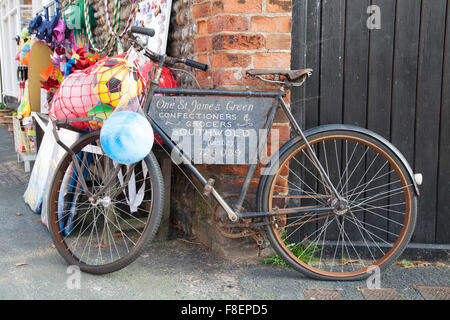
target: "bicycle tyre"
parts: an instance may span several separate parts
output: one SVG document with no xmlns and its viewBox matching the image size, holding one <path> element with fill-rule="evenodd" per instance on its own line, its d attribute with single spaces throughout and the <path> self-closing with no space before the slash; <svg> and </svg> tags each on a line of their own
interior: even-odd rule
<svg viewBox="0 0 450 320">
<path fill-rule="evenodd" d="M 148 171 L 148 177 L 144 176 L 141 182 L 142 186 L 146 180 L 151 186 L 151 200 L 142 200 L 149 202 L 150 209 L 148 213 L 141 213 L 141 207 L 138 207 L 136 215 L 140 214 L 147 217 L 146 223 L 136 242 L 130 250 L 127 245 L 126 234 L 120 226 L 117 216 L 125 214 L 122 205 L 122 209 L 113 209 L 117 225 L 114 224 L 115 231 L 120 230 L 120 232 L 113 235 L 110 228 L 103 227 L 103 235 L 106 230 L 111 233 L 108 237 L 110 242 L 114 242 L 114 236 L 122 237 L 127 250 L 126 254 L 121 257 L 116 245 L 117 259 L 113 260 L 113 254 L 111 251 L 111 261 L 107 263 L 92 264 L 82 260 L 83 254 L 80 259 L 66 242 L 68 235 L 63 233 L 61 215 L 58 211 L 58 200 L 65 199 L 66 195 L 59 197 L 61 188 L 66 172 L 70 171 L 72 164 L 72 158 L 70 154 L 66 152 L 56 170 L 51 184 L 50 195 L 48 201 L 48 224 L 51 237 L 55 246 L 59 253 L 69 265 L 77 265 L 82 271 L 93 274 L 105 274 L 117 271 L 125 267 L 138 258 L 145 244 L 153 239 L 159 227 L 161 221 L 164 199 L 164 189 L 162 173 L 159 164 L 157 160 L 152 152 L 144 159 L 141 165 L 144 169 L 144 162 Z M 86 147 L 93 144 L 100 145 L 100 131 L 95 131 L 86 135 L 81 138 L 70 147 L 72 151 L 78 154 Z M 106 216 L 106 208 L 103 212 L 103 224 L 108 226 L 108 221 L 113 221 Z M 88 171 L 97 166 L 97 163 L 92 163 L 86 166 Z M 99 159 L 104 162 L 111 160 L 104 154 Z M 87 219 L 89 210 L 84 207 L 82 208 L 86 211 L 84 219 Z M 94 220 L 94 226 L 96 225 L 96 221 L 101 219 L 101 213 Z M 104 248 L 100 246 L 93 248 L 100 252 Z M 103 179 L 99 175 L 92 180 Z M 129 221 L 130 226 L 133 221 L 129 219 L 124 219 Z M 115 203 L 119 208 L 119 202 L 110 202 Z M 136 226 L 135 231 L 142 228 Z M 89 242 L 89 248 L 91 249 L 91 241 Z M 136 183 L 137 184 L 138 179 L 136 174 Z M 141 217 L 135 219 L 141 221 Z M 81 237 L 77 238 L 77 244 Z M 95 215 L 93 210 L 90 214 Z M 72 186 L 71 181 L 68 186 Z M 145 190 L 145 195 L 149 192 Z M 120 229 L 116 229 L 118 224 Z M 112 248 L 113 244 L 108 246 Z"/>
<path fill-rule="evenodd" d="M 312 220 L 313 214 L 307 213 L 312 216 L 308 218 L 299 217 L 300 221 L 295 226 L 293 222 L 292 227 L 308 228 L 307 224 L 310 224 L 311 231 L 305 232 L 306 235 L 301 234 L 297 235 L 298 240 L 297 244 L 291 243 L 286 239 L 288 235 L 294 237 L 292 233 L 287 233 L 286 231 L 290 225 L 286 222 L 289 216 L 284 216 L 278 215 L 274 217 L 266 218 L 266 222 L 271 223 L 266 226 L 266 233 L 271 244 L 278 256 L 285 260 L 292 268 L 309 277 L 320 280 L 327 280 L 331 281 L 340 280 L 355 281 L 364 279 L 369 277 L 373 272 L 371 268 L 377 266 L 381 272 L 395 262 L 405 249 L 413 234 L 416 222 L 417 214 L 417 196 L 414 190 L 413 183 L 407 169 L 404 164 L 394 153 L 390 148 L 378 140 L 365 133 L 342 129 L 337 129 L 333 131 L 320 132 L 308 137 L 308 140 L 316 152 L 320 149 L 324 152 L 319 152 L 319 160 L 325 169 L 329 171 L 331 166 L 327 159 L 325 162 L 327 155 L 326 147 L 320 148 L 321 141 L 326 146 L 327 141 L 330 141 L 329 145 L 329 149 L 333 148 L 331 141 L 335 140 L 349 141 L 363 145 L 378 155 L 371 161 L 374 163 L 383 159 L 388 163 L 388 167 L 392 169 L 389 174 L 389 190 L 395 190 L 393 186 L 393 179 L 391 176 L 396 175 L 401 183 L 400 191 L 395 194 L 396 199 L 399 197 L 404 197 L 405 201 L 403 205 L 405 209 L 405 215 L 404 219 L 400 216 L 397 220 L 403 223 L 401 229 L 395 242 L 388 237 L 394 237 L 394 233 L 389 230 L 386 231 L 386 244 L 393 242 L 392 247 L 388 252 L 381 251 L 378 255 L 386 254 L 365 265 L 362 261 L 350 260 L 345 261 L 345 257 L 351 250 L 351 246 L 347 247 L 347 253 L 342 249 L 343 254 L 341 259 L 342 265 L 349 261 L 353 268 L 352 271 L 339 272 L 333 271 L 333 265 L 330 270 L 321 270 L 321 260 L 317 262 L 319 252 L 327 252 L 326 244 L 333 249 L 339 247 L 340 238 L 336 240 L 329 239 L 326 230 L 331 227 L 330 221 L 333 213 L 323 217 L 318 215 Z M 276 189 L 280 190 L 279 180 L 282 179 L 281 171 L 288 172 L 290 176 L 294 176 L 292 179 L 296 179 L 293 173 L 293 169 L 290 169 L 290 161 L 301 153 L 305 153 L 306 146 L 303 140 L 299 140 L 279 156 L 279 163 L 281 164 L 275 173 L 262 180 L 262 184 L 259 189 L 258 198 L 259 212 L 265 212 L 279 210 L 279 207 L 274 208 L 274 203 L 285 204 L 291 202 L 307 201 L 319 203 L 322 199 L 325 187 L 321 187 L 318 181 L 316 187 L 309 190 L 310 194 L 315 190 L 322 189 L 322 192 L 317 192 L 317 194 L 307 195 L 308 192 L 302 192 L 306 195 L 299 195 L 300 191 L 295 191 L 296 195 L 293 195 L 294 191 L 288 191 L 292 186 L 288 178 L 282 178 L 288 181 L 288 187 L 282 192 L 276 191 Z M 348 235 L 346 241 L 344 221 L 349 220 L 347 226 L 353 224 L 353 228 L 360 229 L 361 238 L 364 238 L 364 229 L 367 229 L 366 234 L 370 236 L 375 244 L 380 241 L 375 237 L 375 233 L 381 230 L 379 227 L 366 222 L 368 218 L 373 219 L 374 210 L 367 200 L 363 198 L 362 205 L 358 206 L 359 211 L 369 210 L 364 213 L 364 218 L 358 218 L 353 212 L 353 207 L 347 212 L 348 216 L 339 217 L 334 213 L 340 237 L 342 236 L 342 247 L 346 246 L 344 243 L 353 242 Z M 397 211 L 380 205 L 381 211 L 386 210 L 386 215 L 393 221 L 388 221 L 388 228 L 401 228 L 394 223 L 399 223 L 392 218 Z M 299 257 L 298 254 L 293 252 L 295 248 L 298 244 L 310 253 L 303 257 Z M 321 234 L 318 241 L 307 240 L 306 236 L 310 237 L 316 232 L 314 236 L 316 240 L 320 223 L 326 219 L 322 226 Z M 371 186 L 368 190 L 360 189 L 358 184 L 355 191 L 354 189 L 352 195 L 356 192 L 360 193 L 364 191 L 365 193 L 376 192 L 377 187 Z M 319 176 L 317 172 L 314 175 L 309 168 L 302 167 L 303 173 L 310 176 L 310 180 L 315 179 L 311 176 Z M 344 154 L 344 142 L 341 142 L 341 151 L 334 142 L 336 153 L 336 160 L 339 153 Z M 379 202 L 383 200 L 382 195 L 376 196 L 368 197 L 369 201 L 375 200 Z M 369 180 L 369 184 L 365 183 L 362 186 L 367 189 L 375 176 L 370 180 L 364 177 L 363 181 Z M 339 168 L 339 163 L 343 160 L 339 158 L 336 162 L 336 168 L 343 172 L 344 167 Z M 372 250 L 366 238 L 364 241 L 373 258 Z M 365 159 L 365 166 L 368 167 L 371 162 Z M 360 269 L 355 270 L 354 265 L 361 265 Z M 344 174 L 340 175 L 336 176 L 340 178 L 339 183 L 341 182 Z M 349 268 L 347 265 L 341 267 L 342 271 Z M 332 264 L 324 260 L 323 266 Z M 306 189 L 307 182 L 303 181 L 302 185 Z M 358 255 L 358 252 L 356 244 L 353 248 Z M 389 191 L 387 195 L 392 194 L 394 197 L 394 191 Z M 327 254 L 320 253 L 320 259 Z M 305 261 L 304 257 L 309 257 L 309 261 Z M 300 201 L 296 197 L 303 197 Z M 347 141 L 347 151 L 349 143 Z M 387 199 L 389 204 L 391 199 Z M 400 203 L 394 205 L 398 207 Z M 335 249 L 335 259 L 337 249 Z M 347 152 L 347 161 L 349 157 Z M 380 154 L 382 158 L 378 159 Z"/>
</svg>

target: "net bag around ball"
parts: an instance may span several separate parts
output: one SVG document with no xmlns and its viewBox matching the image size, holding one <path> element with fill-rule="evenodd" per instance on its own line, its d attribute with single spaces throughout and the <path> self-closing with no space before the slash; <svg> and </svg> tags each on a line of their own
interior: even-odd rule
<svg viewBox="0 0 450 320">
<path fill-rule="evenodd" d="M 110 57 L 102 60 L 87 69 L 76 71 L 65 78 L 55 94 L 50 106 L 49 114 L 52 120 L 57 120 L 78 118 L 90 116 L 95 116 L 102 119 L 107 119 L 117 107 L 121 101 L 125 104 L 133 101 L 132 97 L 137 99 L 143 92 L 145 85 L 142 77 L 136 67 L 130 65 L 124 57 Z M 85 129 L 97 130 L 101 127 L 101 123 L 94 121 L 73 123 L 74 126 Z M 124 95 L 128 98 L 123 100 Z"/>
<path fill-rule="evenodd" d="M 107 88 L 99 87 L 97 91 L 102 103 L 106 103 L 109 99 L 113 108 L 112 113 L 103 124 L 100 134 L 100 139 L 102 147 L 106 154 L 117 163 L 129 165 L 141 161 L 149 154 L 153 146 L 154 137 L 153 130 L 142 109 L 139 98 L 142 91 L 142 81 L 137 77 L 138 73 L 134 71 L 137 67 L 131 67 L 130 72 L 126 72 L 121 68 L 112 79 L 108 73 L 99 74 L 99 79 L 98 83 L 102 86 L 106 83 L 111 85 Z M 127 60 L 126 66 L 140 66 L 140 61 L 132 60 Z M 109 71 L 115 71 L 116 66 L 112 65 Z M 105 82 L 100 77 L 106 77 L 107 81 Z M 127 59 L 130 59 L 130 55 L 127 55 Z M 119 97 L 119 101 L 115 100 Z"/>
</svg>

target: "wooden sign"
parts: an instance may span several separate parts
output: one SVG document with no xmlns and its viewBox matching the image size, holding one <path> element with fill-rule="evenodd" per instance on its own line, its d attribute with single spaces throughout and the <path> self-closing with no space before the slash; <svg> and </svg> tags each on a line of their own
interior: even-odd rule
<svg viewBox="0 0 450 320">
<path fill-rule="evenodd" d="M 216 164 L 221 165 L 226 164 L 233 165 L 250 164 L 255 151 L 258 147 L 260 131 L 264 126 L 268 112 L 273 103 L 273 98 L 220 97 L 214 97 L 154 96 L 149 112 L 150 116 L 178 145 L 186 155 L 192 158 L 195 164 Z"/>
</svg>

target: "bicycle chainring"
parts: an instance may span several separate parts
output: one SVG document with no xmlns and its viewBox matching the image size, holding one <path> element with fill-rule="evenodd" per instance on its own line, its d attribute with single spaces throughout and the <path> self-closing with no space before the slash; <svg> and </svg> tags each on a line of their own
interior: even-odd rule
<svg viewBox="0 0 450 320">
<path fill-rule="evenodd" d="M 223 208 L 218 204 L 216 204 L 213 211 L 211 218 L 213 226 L 223 235 L 228 238 L 236 239 L 241 238 L 253 236 L 261 232 L 256 230 L 251 227 L 251 223 L 262 219 L 240 219 L 238 222 L 234 223 L 229 219 L 227 214 Z M 232 208 L 237 201 L 239 196 L 239 195 L 234 194 L 223 197 Z M 243 212 L 255 212 L 253 207 L 246 199 L 242 205 L 243 209 Z"/>
</svg>

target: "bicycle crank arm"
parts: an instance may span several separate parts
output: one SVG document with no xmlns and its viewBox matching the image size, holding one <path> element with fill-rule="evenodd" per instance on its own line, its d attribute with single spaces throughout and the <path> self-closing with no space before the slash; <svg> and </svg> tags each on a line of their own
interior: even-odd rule
<svg viewBox="0 0 450 320">
<path fill-rule="evenodd" d="M 227 203 L 214 188 L 214 187 L 210 186 L 212 187 L 209 190 L 209 191 L 212 195 L 218 202 L 223 209 L 224 209 L 227 214 L 229 219 L 233 222 L 237 222 L 239 218 L 239 217 L 236 213 Z"/>
</svg>

